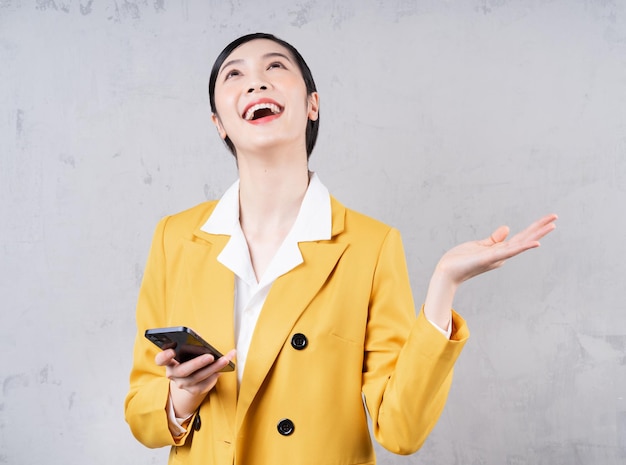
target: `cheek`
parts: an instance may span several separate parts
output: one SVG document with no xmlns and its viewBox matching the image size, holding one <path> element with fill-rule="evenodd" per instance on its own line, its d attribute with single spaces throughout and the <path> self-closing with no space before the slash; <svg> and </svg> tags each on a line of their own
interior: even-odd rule
<svg viewBox="0 0 626 465">
<path fill-rule="evenodd" d="M 232 118 L 234 111 L 231 102 L 227 99 L 223 97 L 215 100 L 215 105 L 217 114 L 219 114 L 222 120 Z"/>
<path fill-rule="evenodd" d="M 310 104 L 309 97 L 305 88 L 302 84 L 301 86 L 294 86 L 290 99 L 293 103 L 294 101 L 297 105 L 296 110 L 298 114 L 303 113 L 307 115 L 309 110 Z"/>
<path fill-rule="evenodd" d="M 221 136 L 224 137 L 223 131 L 224 132 L 228 133 L 229 129 L 233 124 L 234 120 L 238 118 L 236 107 L 231 98 L 231 100 L 222 95 L 219 99 L 216 95 L 215 102 L 215 106 L 216 112 L 219 117 L 219 120 L 217 126 Z"/>
<path fill-rule="evenodd" d="M 220 86 L 216 86 L 214 92 L 214 96 L 216 111 L 220 114 L 225 116 L 233 112 L 236 112 L 237 94 L 233 89 L 229 89 L 228 86 L 224 87 Z"/>
</svg>

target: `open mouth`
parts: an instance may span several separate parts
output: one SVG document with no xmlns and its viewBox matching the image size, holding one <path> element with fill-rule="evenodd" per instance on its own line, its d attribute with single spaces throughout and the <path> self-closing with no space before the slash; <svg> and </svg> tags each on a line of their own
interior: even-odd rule
<svg viewBox="0 0 626 465">
<path fill-rule="evenodd" d="M 280 114 L 284 110 L 276 104 L 272 103 L 259 103 L 254 105 L 247 109 L 243 116 L 245 120 L 250 121 L 254 121 L 265 117 L 272 116 Z"/>
</svg>

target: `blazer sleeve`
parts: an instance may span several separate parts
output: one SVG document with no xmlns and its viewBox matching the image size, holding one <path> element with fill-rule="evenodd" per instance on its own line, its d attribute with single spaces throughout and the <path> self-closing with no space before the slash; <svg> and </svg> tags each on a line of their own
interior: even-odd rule
<svg viewBox="0 0 626 465">
<path fill-rule="evenodd" d="M 453 328 L 450 341 L 427 321 L 422 310 L 415 318 L 415 311 L 400 233 L 392 227 L 383 242 L 379 255 L 373 280 L 365 342 L 365 356 L 363 374 L 363 391 L 367 407 L 371 417 L 374 437 L 383 447 L 397 454 L 410 454 L 419 449 L 437 422 L 444 407 L 452 380 L 453 366 L 469 336 L 469 332 L 462 318 L 453 311 Z"/>
<path fill-rule="evenodd" d="M 154 358 L 159 349 L 144 337 L 145 329 L 166 326 L 166 266 L 165 239 L 166 227 L 169 217 L 165 217 L 158 224 L 153 239 L 139 293 L 136 312 L 137 328 L 134 346 L 132 367 L 130 377 L 130 388 L 125 401 L 125 418 L 134 436 L 145 445 L 153 448 L 176 444 L 169 429 L 166 408 L 169 391 L 169 381 L 165 375 L 165 368 L 156 365 Z M 177 438 L 179 443 L 185 439 Z"/>
</svg>

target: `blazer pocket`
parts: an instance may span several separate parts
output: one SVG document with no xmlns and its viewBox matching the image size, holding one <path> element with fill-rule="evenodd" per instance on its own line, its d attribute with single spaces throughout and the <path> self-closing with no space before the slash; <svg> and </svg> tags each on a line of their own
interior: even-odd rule
<svg viewBox="0 0 626 465">
<path fill-rule="evenodd" d="M 353 340 L 338 334 L 334 331 L 331 331 L 329 335 L 341 342 L 348 344 L 353 347 L 362 349 L 363 347 L 362 340 L 361 342 L 357 342 Z"/>
</svg>

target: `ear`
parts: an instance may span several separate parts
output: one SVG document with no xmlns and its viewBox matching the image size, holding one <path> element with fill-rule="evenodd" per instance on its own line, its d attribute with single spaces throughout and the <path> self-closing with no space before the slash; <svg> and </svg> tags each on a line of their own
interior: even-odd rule
<svg viewBox="0 0 626 465">
<path fill-rule="evenodd" d="M 218 115 L 214 112 L 211 117 L 212 121 L 216 127 L 218 132 L 218 133 L 223 140 L 225 140 L 227 136 L 226 132 L 220 120 Z"/>
<path fill-rule="evenodd" d="M 315 121 L 318 119 L 319 113 L 319 95 L 317 92 L 313 92 L 308 95 L 308 111 L 307 115 L 309 120 Z"/>
</svg>

